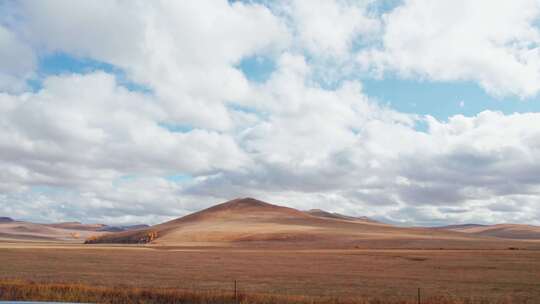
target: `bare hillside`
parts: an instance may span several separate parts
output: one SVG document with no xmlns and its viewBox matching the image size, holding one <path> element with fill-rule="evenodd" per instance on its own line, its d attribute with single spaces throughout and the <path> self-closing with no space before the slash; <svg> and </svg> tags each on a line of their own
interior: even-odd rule
<svg viewBox="0 0 540 304">
<path fill-rule="evenodd" d="M 260 247 L 334 248 L 429 248 L 433 249 L 448 248 L 468 249 L 479 248 L 501 248 L 531 246 L 537 245 L 468 234 L 460 232 L 429 228 L 403 228 L 361 219 L 349 217 L 301 211 L 291 208 L 274 205 L 251 198 L 232 200 L 186 216 L 141 230 L 108 234 L 90 240 L 86 243 L 132 243 L 149 244 L 157 246 L 219 246 Z"/>
</svg>

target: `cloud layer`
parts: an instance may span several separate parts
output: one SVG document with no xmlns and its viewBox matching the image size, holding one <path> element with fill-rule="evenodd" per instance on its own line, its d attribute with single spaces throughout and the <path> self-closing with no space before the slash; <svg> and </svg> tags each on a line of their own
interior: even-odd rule
<svg viewBox="0 0 540 304">
<path fill-rule="evenodd" d="M 265 4 L 217 1 L 188 2 L 109 1 L 105 2 L 27 1 L 5 3 L 0 18 L 0 215 L 43 221 L 75 220 L 111 223 L 157 222 L 239 196 L 250 196 L 303 209 L 319 208 L 351 214 L 372 216 L 392 222 L 424 225 L 471 222 L 489 223 L 502 222 L 540 223 L 540 113 L 507 114 L 486 110 L 474 116 L 456 115 L 443 122 L 432 117 L 401 113 L 366 95 L 361 79 L 368 77 L 392 77 L 438 81 L 473 81 L 494 96 L 535 97 L 540 89 L 539 7 L 536 1 L 460 2 L 407 1 L 394 8 L 381 8 L 377 2 L 325 1 L 315 2 L 287 1 Z M 56 54 L 102 63 L 111 69 L 88 67 L 87 71 L 44 75 L 39 68 L 40 59 Z M 265 81 L 249 81 L 248 72 L 240 67 L 244 59 L 263 58 L 275 66 Z"/>
</svg>

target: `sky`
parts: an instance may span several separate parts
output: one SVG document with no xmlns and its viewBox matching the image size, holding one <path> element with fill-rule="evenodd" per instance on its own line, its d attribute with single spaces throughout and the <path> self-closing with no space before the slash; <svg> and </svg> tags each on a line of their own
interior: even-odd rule
<svg viewBox="0 0 540 304">
<path fill-rule="evenodd" d="M 160 223 L 236 197 L 250 197 L 303 210 L 317 208 L 350 215 L 367 216 L 394 224 L 429 226 L 466 223 L 518 223 L 540 225 L 540 2 L 536 0 L 480 0 L 476 1 L 390 0 L 229 1 L 223 0 L 171 1 L 70 1 L 66 0 L 24 1 L 0 0 L 0 216 L 40 222 L 76 221 L 107 224 Z"/>
</svg>

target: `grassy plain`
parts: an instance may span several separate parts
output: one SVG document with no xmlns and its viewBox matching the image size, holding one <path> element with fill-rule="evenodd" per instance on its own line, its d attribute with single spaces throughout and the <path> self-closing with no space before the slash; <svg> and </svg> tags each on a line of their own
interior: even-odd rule
<svg viewBox="0 0 540 304">
<path fill-rule="evenodd" d="M 238 289 L 243 294 L 306 300 L 353 299 L 359 304 L 361 299 L 382 299 L 386 301 L 415 300 L 418 286 L 424 299 L 439 297 L 459 303 L 458 299 L 467 299 L 478 304 L 485 299 L 491 301 L 486 303 L 540 303 L 540 250 L 390 250 L 372 249 L 322 250 L 207 248 L 51 244 L 16 244 L 2 243 L 0 247 L 0 278 L 4 283 L 9 281 L 68 284 L 80 284 L 84 286 L 99 286 L 116 290 L 144 289 L 156 291 L 163 290 L 179 290 L 190 293 L 228 295 L 232 293 L 234 280 L 238 280 Z"/>
</svg>

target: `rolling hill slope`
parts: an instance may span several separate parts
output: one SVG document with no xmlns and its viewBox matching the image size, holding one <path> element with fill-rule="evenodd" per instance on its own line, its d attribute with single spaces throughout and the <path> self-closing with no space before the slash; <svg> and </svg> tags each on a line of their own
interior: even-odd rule
<svg viewBox="0 0 540 304">
<path fill-rule="evenodd" d="M 345 220 L 354 221 L 359 221 L 376 223 L 378 222 L 374 220 L 364 216 L 365 217 L 357 217 L 349 216 L 333 212 L 328 212 L 323 210 L 317 209 L 312 209 L 304 212 L 316 217 L 329 218 Z"/>
<path fill-rule="evenodd" d="M 13 222 L 14 220 L 8 217 L 0 217 L 0 223 L 6 223 Z"/>
<path fill-rule="evenodd" d="M 12 221 L 10 222 L 6 222 L 0 223 L 0 241 L 21 241 L 26 242 L 30 241 L 51 242 L 66 242 L 81 243 L 86 239 L 92 236 L 101 235 L 104 233 L 89 230 L 86 228 L 82 229 L 64 228 L 53 225 L 32 223 L 19 221 Z"/>
<path fill-rule="evenodd" d="M 540 227 L 530 225 L 508 224 L 484 225 L 468 224 L 466 225 L 456 225 L 441 227 L 438 229 L 442 229 L 464 233 L 472 235 L 493 237 L 506 239 L 529 240 L 540 240 Z"/>
<path fill-rule="evenodd" d="M 125 231 L 147 228 L 147 225 L 119 226 L 110 226 L 102 224 L 84 224 L 77 222 L 70 222 L 47 224 L 43 224 L 20 221 L 16 221 L 9 218 L 0 218 L 0 241 L 11 242 L 61 242 L 82 243 L 87 239 L 98 237 L 112 232 Z"/>
<path fill-rule="evenodd" d="M 501 248 L 531 246 L 540 246 L 540 244 L 534 244 L 474 235 L 441 229 L 396 227 L 363 219 L 341 216 L 329 213 L 313 212 L 305 212 L 290 208 L 274 205 L 250 198 L 232 200 L 212 207 L 147 229 L 109 234 L 88 240 L 88 243 L 130 243 L 149 244 L 155 246 L 215 246 L 260 247 L 331 248 L 430 248 L 434 249 L 447 248 L 471 249 L 476 248 Z"/>
</svg>

